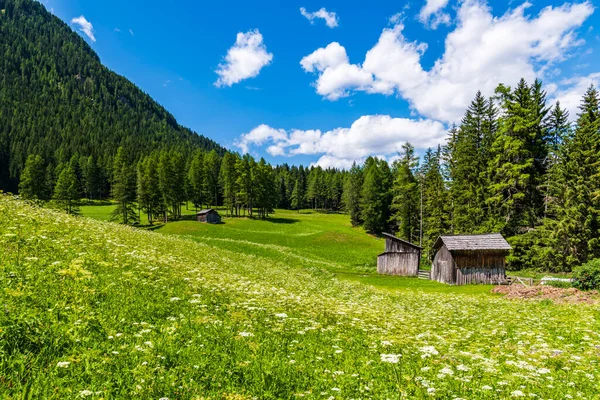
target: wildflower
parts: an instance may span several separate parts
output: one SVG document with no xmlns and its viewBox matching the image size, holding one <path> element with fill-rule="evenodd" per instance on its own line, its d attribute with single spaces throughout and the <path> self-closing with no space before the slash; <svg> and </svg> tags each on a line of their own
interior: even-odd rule
<svg viewBox="0 0 600 400">
<path fill-rule="evenodd" d="M 396 364 L 397 362 L 398 364 L 400 357 L 401 359 L 401 354 L 382 354 L 380 355 L 382 363 L 383 362 Z"/>
<path fill-rule="evenodd" d="M 524 395 L 524 393 L 523 392 L 519 390 L 516 390 L 511 393 L 512 398 L 513 397 L 523 397 Z"/>
<path fill-rule="evenodd" d="M 66 361 L 62 361 L 64 362 L 58 362 L 56 366 L 60 368 L 68 368 L 70 364 L 70 362 Z"/>
<path fill-rule="evenodd" d="M 385 340 L 383 341 L 381 341 L 381 345 L 385 347 L 392 346 L 392 342 Z"/>
<path fill-rule="evenodd" d="M 484 385 L 483 387 L 482 385 L 482 390 L 490 390 L 494 389 L 492 387 L 488 385 Z"/>
<path fill-rule="evenodd" d="M 177 297 L 174 297 L 170 298 L 170 300 L 171 302 L 180 301 L 181 299 Z"/>
<path fill-rule="evenodd" d="M 294 360 L 289 360 L 289 363 L 292 364 L 296 363 L 296 361 Z"/>
<path fill-rule="evenodd" d="M 336 354 L 339 354 L 343 352 L 343 350 L 339 349 L 337 351 L 336 349 L 334 353 Z"/>
<path fill-rule="evenodd" d="M 421 357 L 424 358 L 430 357 L 433 355 L 438 355 L 439 353 L 435 348 L 434 346 L 423 346 L 425 347 L 421 347 L 419 350 L 423 353 Z"/>
<path fill-rule="evenodd" d="M 86 397 L 94 395 L 94 392 L 93 392 L 89 390 L 84 390 L 79 393 L 80 398 L 81 397 Z"/>
<path fill-rule="evenodd" d="M 340 390 L 342 389 L 335 387 L 330 390 L 334 391 L 338 391 L 336 392 L 342 391 Z"/>
<path fill-rule="evenodd" d="M 456 367 L 457 370 L 462 371 L 469 371 L 469 368 L 466 366 L 461 364 Z"/>
<path fill-rule="evenodd" d="M 282 313 L 275 314 L 275 317 L 280 318 L 287 318 L 288 316 L 287 314 L 283 313 Z"/>
<path fill-rule="evenodd" d="M 240 331 L 239 336 L 244 337 L 250 337 L 254 336 L 254 334 L 250 332 L 247 332 L 243 331 L 245 332 L 241 332 Z"/>
</svg>

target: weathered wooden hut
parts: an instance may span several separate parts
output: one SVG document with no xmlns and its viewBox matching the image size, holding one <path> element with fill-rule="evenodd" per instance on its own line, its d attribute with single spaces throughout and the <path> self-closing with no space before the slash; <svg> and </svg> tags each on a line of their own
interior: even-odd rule
<svg viewBox="0 0 600 400">
<path fill-rule="evenodd" d="M 221 223 L 221 218 L 217 211 L 216 211 L 212 209 L 206 209 L 199 211 L 197 214 L 197 220 L 200 222 L 215 224 L 217 224 Z"/>
<path fill-rule="evenodd" d="M 506 280 L 505 270 L 506 256 L 512 248 L 500 233 L 492 233 L 492 234 L 470 235 L 442 236 L 437 240 L 434 246 L 435 255 L 432 264 L 430 279 L 446 283 L 459 285 L 472 284 L 499 284 Z"/>
<path fill-rule="evenodd" d="M 387 233 L 383 233 L 385 240 L 385 252 L 379 255 L 377 261 L 377 270 L 379 274 L 410 276 L 417 276 L 419 271 L 419 265 L 421 253 L 421 247 Z"/>
</svg>

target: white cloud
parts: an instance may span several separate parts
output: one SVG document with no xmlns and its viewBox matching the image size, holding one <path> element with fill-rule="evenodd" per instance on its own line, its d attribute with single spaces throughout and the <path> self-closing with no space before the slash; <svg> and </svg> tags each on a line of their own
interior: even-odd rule
<svg viewBox="0 0 600 400">
<path fill-rule="evenodd" d="M 335 100 L 356 91 L 389 95 L 396 94 L 408 100 L 414 111 L 424 116 L 446 122 L 458 122 L 477 91 L 481 90 L 486 95 L 492 95 L 498 83 L 513 85 L 522 77 L 530 81 L 546 77 L 545 73 L 556 70 L 552 66 L 568 58 L 572 49 L 582 44 L 575 31 L 592 14 L 594 9 L 591 3 L 565 4 L 559 7 L 546 7 L 535 17 L 524 14 L 530 3 L 525 3 L 499 17 L 494 17 L 489 8 L 482 0 L 465 0 L 460 5 L 457 15 L 457 27 L 445 38 L 445 51 L 428 72 L 422 67 L 421 57 L 428 47 L 425 43 L 412 42 L 404 36 L 404 25 L 399 21 L 393 27 L 384 29 L 376 45 L 367 52 L 363 64 L 351 64 L 348 60 L 345 49 L 338 43 L 333 43 L 308 55 L 300 62 L 305 71 L 317 73 L 318 77 L 314 84 L 319 94 L 330 100 Z"/>
<path fill-rule="evenodd" d="M 401 150 L 402 144 L 408 141 L 418 148 L 425 148 L 435 146 L 443 141 L 446 135 L 446 130 L 443 124 L 439 122 L 425 119 L 392 118 L 388 115 L 367 115 L 359 118 L 349 127 L 340 127 L 324 132 L 320 130 L 303 130 L 293 129 L 288 131 L 281 129 L 276 129 L 264 124 L 241 136 L 236 145 L 246 153 L 251 145 L 259 146 L 268 145 L 267 152 L 274 156 L 317 155 L 321 156 L 317 164 L 324 167 L 329 166 L 346 167 L 351 165 L 353 161 L 361 161 L 373 154 L 378 154 L 391 158 Z"/>
<path fill-rule="evenodd" d="M 79 30 L 85 34 L 92 42 L 96 42 L 96 39 L 94 35 L 94 31 L 92 23 L 87 20 L 82 14 L 80 17 L 72 18 L 71 23 L 76 25 L 79 26 Z"/>
<path fill-rule="evenodd" d="M 281 129 L 278 130 L 264 124 L 261 124 L 248 133 L 243 135 L 242 136 L 239 141 L 234 144 L 241 149 L 243 153 L 247 153 L 249 150 L 249 145 L 252 144 L 257 145 L 261 145 L 268 141 L 279 141 L 284 140 L 288 137 L 285 131 Z"/>
<path fill-rule="evenodd" d="M 587 76 L 579 76 L 561 81 L 556 90 L 552 92 L 551 101 L 552 102 L 560 101 L 561 107 L 569 111 L 570 120 L 577 120 L 577 115 L 580 111 L 579 108 L 583 96 L 592 83 L 596 88 L 600 88 L 600 73 L 593 73 Z"/>
<path fill-rule="evenodd" d="M 133 33 L 132 29 L 129 29 L 129 34 L 130 32 L 131 36 L 134 36 L 134 31 Z"/>
<path fill-rule="evenodd" d="M 115 34 L 116 33 L 120 33 L 122 31 L 117 27 L 115 28 L 114 29 Z"/>
<path fill-rule="evenodd" d="M 336 12 L 328 12 L 324 7 L 319 10 L 311 13 L 307 12 L 305 8 L 301 6 L 300 10 L 301 14 L 309 20 L 313 24 L 315 19 L 319 18 L 324 20 L 326 24 L 329 28 L 334 28 L 338 26 L 338 18 Z"/>
<path fill-rule="evenodd" d="M 229 86 L 248 78 L 256 77 L 262 68 L 270 63 L 273 58 L 273 54 L 267 52 L 266 46 L 263 42 L 263 37 L 258 30 L 252 30 L 245 33 L 240 32 L 237 35 L 235 44 L 228 51 L 223 63 L 221 63 L 216 71 L 219 77 L 215 84 L 216 87 Z"/>
<path fill-rule="evenodd" d="M 419 15 L 419 20 L 424 24 L 429 27 L 433 29 L 437 29 L 440 24 L 449 25 L 450 21 L 450 16 L 442 11 L 447 5 L 449 0 L 426 0 L 426 4 L 421 8 Z"/>
</svg>

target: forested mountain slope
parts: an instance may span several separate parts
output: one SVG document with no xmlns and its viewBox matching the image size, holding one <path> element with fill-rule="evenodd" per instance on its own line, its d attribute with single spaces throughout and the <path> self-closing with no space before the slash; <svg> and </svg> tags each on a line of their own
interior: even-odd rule
<svg viewBox="0 0 600 400">
<path fill-rule="evenodd" d="M 40 3 L 30 0 L 0 0 L 0 189 L 14 190 L 28 154 L 39 154 L 48 162 L 56 165 L 68 161 L 73 155 L 92 156 L 103 166 L 110 165 L 118 147 L 126 146 L 139 155 L 157 148 L 215 149 L 222 154 L 225 150 L 213 141 L 179 125 L 173 116 L 131 82 L 106 68 L 88 44 L 65 23 L 47 11 Z"/>
</svg>

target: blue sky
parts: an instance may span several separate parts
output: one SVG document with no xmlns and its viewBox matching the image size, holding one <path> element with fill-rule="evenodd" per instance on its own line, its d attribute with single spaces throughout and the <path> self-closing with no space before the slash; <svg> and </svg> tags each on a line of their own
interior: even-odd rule
<svg viewBox="0 0 600 400">
<path fill-rule="evenodd" d="M 99 55 L 105 65 L 134 82 L 175 115 L 180 123 L 236 151 L 248 151 L 275 163 L 316 163 L 343 167 L 372 154 L 392 160 L 403 142 L 410 141 L 420 150 L 443 141 L 447 127 L 458 120 L 478 88 L 489 96 L 498 82 L 513 85 L 522 75 L 530 80 L 542 78 L 551 100 L 558 99 L 575 115 L 578 100 L 587 85 L 600 81 L 598 15 L 591 2 L 513 2 L 473 0 L 370 1 L 367 8 L 364 1 L 255 1 L 203 2 L 181 1 L 171 5 L 156 1 L 88 1 L 44 0 L 45 6 L 83 36 Z"/>
</svg>

